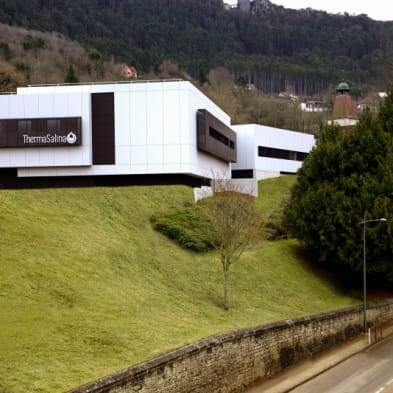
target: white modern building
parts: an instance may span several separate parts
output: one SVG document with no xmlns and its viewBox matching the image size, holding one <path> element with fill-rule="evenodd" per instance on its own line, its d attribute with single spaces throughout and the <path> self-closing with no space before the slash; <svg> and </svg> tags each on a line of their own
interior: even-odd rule
<svg viewBox="0 0 393 393">
<path fill-rule="evenodd" d="M 311 150 L 315 144 L 315 137 L 312 135 L 291 131 L 270 127 L 254 124 L 232 126 L 235 131 L 237 136 L 237 162 L 232 165 L 232 177 L 240 179 L 245 178 L 254 178 L 258 180 L 265 178 L 278 176 L 281 174 L 295 174 L 301 166 L 303 161 Z"/>
<path fill-rule="evenodd" d="M 179 183 L 197 186 L 207 184 L 212 177 L 260 180 L 264 177 L 276 176 L 282 173 L 295 173 L 314 144 L 314 136 L 252 124 L 231 127 L 231 118 L 188 81 L 176 80 L 165 81 L 159 80 L 109 83 L 29 86 L 17 89 L 16 94 L 0 94 L 0 188 L 37 187 L 51 187 L 67 185 L 103 185 Z"/>
<path fill-rule="evenodd" d="M 18 179 L 37 178 L 44 179 L 51 178 L 88 177 L 102 180 L 107 176 L 135 175 L 184 176 L 197 184 L 211 177 L 212 171 L 230 178 L 230 161 L 236 161 L 236 134 L 230 129 L 230 117 L 189 82 L 179 80 L 163 81 L 41 86 L 31 86 L 17 89 L 17 93 L 0 95 L 0 168 L 14 168 Z"/>
</svg>

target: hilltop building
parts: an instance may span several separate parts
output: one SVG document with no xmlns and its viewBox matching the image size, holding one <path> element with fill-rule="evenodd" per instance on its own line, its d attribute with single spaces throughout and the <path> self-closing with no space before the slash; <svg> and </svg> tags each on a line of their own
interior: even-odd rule
<svg viewBox="0 0 393 393">
<path fill-rule="evenodd" d="M 261 15 L 268 13 L 273 7 L 273 4 L 268 0 L 237 0 L 237 8 L 243 12 L 252 13 L 256 14 Z M 224 3 L 224 7 L 229 10 L 231 7 Z"/>
<path fill-rule="evenodd" d="M 250 12 L 251 8 L 251 0 L 238 0 L 238 9 L 244 12 Z"/>
<path fill-rule="evenodd" d="M 277 176 L 281 173 L 295 173 L 314 144 L 314 137 L 306 134 L 256 125 L 232 126 L 230 117 L 188 81 L 174 80 L 137 81 L 79 84 L 42 85 L 17 88 L 16 94 L 0 94 L 0 188 L 15 188 L 79 186 L 148 184 L 187 184 L 195 187 L 206 184 L 217 174 L 224 179 L 246 179 L 255 183 L 259 178 Z"/>
<path fill-rule="evenodd" d="M 355 106 L 349 93 L 350 89 L 349 85 L 345 82 L 341 82 L 336 89 L 337 93 L 333 108 L 332 119 L 329 123 L 343 127 L 351 127 L 357 124 L 357 118 Z"/>
</svg>

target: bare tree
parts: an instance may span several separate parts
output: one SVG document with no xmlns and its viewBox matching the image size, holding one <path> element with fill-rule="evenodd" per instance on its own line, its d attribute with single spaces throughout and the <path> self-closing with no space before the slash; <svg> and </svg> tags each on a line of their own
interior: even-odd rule
<svg viewBox="0 0 393 393">
<path fill-rule="evenodd" d="M 4 62 L 0 61 L 0 91 L 5 92 L 15 92 L 17 87 L 23 85 L 26 81 L 24 76 L 20 73 L 14 70 L 15 69 L 11 65 Z"/>
<path fill-rule="evenodd" d="M 224 276 L 224 309 L 229 310 L 229 278 L 230 268 L 233 263 L 239 259 L 243 252 L 256 244 L 261 238 L 261 219 L 254 209 L 252 197 L 231 190 L 227 191 L 216 192 L 212 197 L 208 198 L 203 201 L 211 218 L 217 233 L 217 240 L 214 245 L 219 251 L 220 260 L 222 264 Z"/>
</svg>

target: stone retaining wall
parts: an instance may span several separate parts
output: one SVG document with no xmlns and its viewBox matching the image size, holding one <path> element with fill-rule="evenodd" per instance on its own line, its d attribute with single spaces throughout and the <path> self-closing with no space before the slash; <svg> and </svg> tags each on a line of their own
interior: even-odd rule
<svg viewBox="0 0 393 393">
<path fill-rule="evenodd" d="M 363 306 L 357 306 L 320 314 L 246 329 L 242 329 L 213 336 L 175 350 L 150 360 L 70 391 L 67 393 L 221 393 L 238 393 L 253 382 L 268 378 L 299 361 L 313 356 L 361 332 L 363 327 Z M 369 321 L 373 324 L 381 323 L 393 319 L 393 299 L 370 306 L 367 315 Z"/>
</svg>

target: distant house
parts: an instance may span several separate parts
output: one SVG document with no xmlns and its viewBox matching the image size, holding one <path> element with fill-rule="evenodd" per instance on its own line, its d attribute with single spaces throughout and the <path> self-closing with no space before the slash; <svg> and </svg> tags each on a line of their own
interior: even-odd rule
<svg viewBox="0 0 393 393">
<path fill-rule="evenodd" d="M 302 112 L 321 112 L 328 111 L 328 108 L 323 106 L 323 102 L 322 101 L 308 100 L 305 102 L 300 103 L 299 107 Z"/>
<path fill-rule="evenodd" d="M 246 89 L 250 91 L 256 91 L 258 90 L 256 86 L 253 84 L 249 83 L 246 85 Z"/>
<path fill-rule="evenodd" d="M 356 106 L 358 111 L 360 112 L 366 110 L 366 109 L 371 111 L 372 112 L 377 112 L 379 104 L 383 101 L 387 94 L 384 92 L 379 92 L 377 93 L 373 93 L 358 101 Z"/>
<path fill-rule="evenodd" d="M 298 99 L 298 96 L 290 92 L 286 91 L 281 91 L 283 92 L 280 92 L 278 96 L 281 98 L 286 98 L 294 101 Z"/>
<path fill-rule="evenodd" d="M 135 68 L 131 66 L 125 65 L 123 69 L 123 75 L 128 79 L 136 79 L 138 76 L 137 71 Z"/>
<path fill-rule="evenodd" d="M 358 101 L 356 105 L 357 110 L 360 111 L 368 110 L 372 112 L 376 112 L 377 108 L 377 104 L 376 103 L 366 99 L 360 101 Z"/>
</svg>

